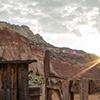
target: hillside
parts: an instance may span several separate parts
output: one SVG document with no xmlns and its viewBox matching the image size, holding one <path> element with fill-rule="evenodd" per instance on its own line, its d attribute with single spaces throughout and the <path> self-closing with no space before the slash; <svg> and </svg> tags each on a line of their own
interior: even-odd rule
<svg viewBox="0 0 100 100">
<path fill-rule="evenodd" d="M 12 24 L 5 22 L 0 22 L 0 29 L 7 28 L 12 30 L 16 32 L 30 40 L 31 43 L 33 43 L 33 45 L 43 45 L 46 46 L 44 45 L 48 46 L 52 46 L 44 40 L 39 34 L 35 34 L 30 30 L 28 26 L 24 25 L 20 25 L 22 26 Z"/>
<path fill-rule="evenodd" d="M 38 61 L 38 63 L 33 66 L 33 65 L 30 66 L 30 70 L 34 70 L 34 72 L 39 74 L 43 75 L 43 64 L 44 54 L 45 50 L 50 50 L 51 52 L 51 66 L 50 64 L 51 69 L 51 73 L 62 76 L 67 77 L 71 76 L 78 72 L 79 71 L 81 67 L 86 66 L 86 64 L 98 58 L 99 57 L 93 54 L 89 54 L 83 51 L 79 50 L 75 50 L 68 48 L 59 48 L 52 45 L 48 43 L 38 34 L 34 34 L 29 28 L 29 27 L 24 25 L 20 26 L 11 24 L 4 22 L 0 22 L 0 58 L 3 59 L 8 59 L 6 60 L 13 59 L 29 59 L 36 58 Z M 21 55 L 20 56 L 17 54 L 21 53 Z"/>
</svg>

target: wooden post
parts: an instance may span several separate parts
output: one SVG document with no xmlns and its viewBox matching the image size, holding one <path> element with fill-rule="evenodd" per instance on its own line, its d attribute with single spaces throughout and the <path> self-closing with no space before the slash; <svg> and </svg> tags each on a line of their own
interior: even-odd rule
<svg viewBox="0 0 100 100">
<path fill-rule="evenodd" d="M 48 100 L 48 96 L 47 91 L 48 93 L 47 88 L 48 78 L 50 71 L 50 52 L 48 50 L 45 52 L 44 63 L 44 76 L 45 82 L 44 86 L 45 90 L 44 89 L 45 100 Z"/>
<path fill-rule="evenodd" d="M 80 80 L 80 100 L 88 100 L 88 96 L 89 88 L 88 79 L 83 78 L 83 79 Z"/>
<path fill-rule="evenodd" d="M 62 88 L 63 96 L 62 100 L 74 100 L 74 95 L 71 91 L 71 86 L 72 82 L 73 81 L 69 80 L 65 82 L 66 83 L 62 85 Z"/>
</svg>

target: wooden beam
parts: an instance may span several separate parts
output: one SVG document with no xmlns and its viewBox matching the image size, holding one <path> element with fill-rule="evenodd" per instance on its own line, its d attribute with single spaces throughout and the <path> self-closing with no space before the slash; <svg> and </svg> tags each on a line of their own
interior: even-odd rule
<svg viewBox="0 0 100 100">
<path fill-rule="evenodd" d="M 44 88 L 44 93 L 45 97 L 44 95 L 45 100 L 48 100 L 48 96 L 47 92 L 48 94 L 47 86 L 48 82 L 48 78 L 50 71 L 50 52 L 48 50 L 45 52 L 44 63 L 44 77 L 45 81 Z"/>
<path fill-rule="evenodd" d="M 17 64 L 15 63 L 20 64 L 22 63 L 23 64 L 29 64 L 34 62 L 34 63 L 38 61 L 36 60 L 2 60 L 4 61 L 0 61 L 0 64 Z"/>
<path fill-rule="evenodd" d="M 47 77 L 49 76 L 50 72 L 50 51 L 48 49 L 45 53 L 44 62 L 44 76 Z"/>
<path fill-rule="evenodd" d="M 84 79 L 84 77 L 81 81 L 80 79 L 80 100 L 88 100 L 89 85 L 88 80 L 89 79 Z"/>
</svg>

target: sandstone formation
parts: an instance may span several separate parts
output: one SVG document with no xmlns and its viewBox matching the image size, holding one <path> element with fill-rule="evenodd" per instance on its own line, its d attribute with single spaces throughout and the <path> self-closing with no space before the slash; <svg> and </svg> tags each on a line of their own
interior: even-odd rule
<svg viewBox="0 0 100 100">
<path fill-rule="evenodd" d="M 52 45 L 48 43 L 44 40 L 43 39 L 39 34 L 34 34 L 27 26 L 23 25 L 22 26 L 14 25 L 4 22 L 0 22 L 0 59 L 12 60 L 13 59 L 33 59 L 33 58 L 37 59 L 38 62 L 33 66 L 34 65 L 30 65 L 30 68 L 32 71 L 33 69 L 35 73 L 43 75 L 43 64 L 44 54 L 45 50 L 50 50 L 51 52 L 51 62 L 50 66 L 51 74 L 55 74 L 64 77 L 69 77 L 77 73 L 81 68 L 87 66 L 85 65 L 92 61 L 98 58 L 96 55 L 86 53 L 86 52 L 79 50 L 73 50 L 69 48 L 59 48 Z"/>
</svg>

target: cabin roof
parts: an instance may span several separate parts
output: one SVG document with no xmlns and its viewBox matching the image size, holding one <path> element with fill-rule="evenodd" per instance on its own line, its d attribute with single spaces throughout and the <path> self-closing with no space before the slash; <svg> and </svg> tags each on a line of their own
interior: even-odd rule
<svg viewBox="0 0 100 100">
<path fill-rule="evenodd" d="M 35 60 L 6 60 L 8 61 L 4 60 L 2 60 L 1 59 L 0 64 L 17 64 L 15 63 L 20 64 L 28 64 L 33 63 L 38 61 L 34 59 Z"/>
</svg>

